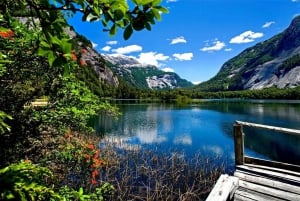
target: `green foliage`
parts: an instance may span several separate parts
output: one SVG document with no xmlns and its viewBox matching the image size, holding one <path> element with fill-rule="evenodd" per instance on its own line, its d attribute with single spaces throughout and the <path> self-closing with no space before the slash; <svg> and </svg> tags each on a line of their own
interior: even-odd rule
<svg viewBox="0 0 300 201">
<path fill-rule="evenodd" d="M 94 189 L 96 190 L 92 193 L 84 194 L 84 192 L 83 188 L 79 188 L 79 190 L 77 191 L 67 186 L 62 187 L 59 192 L 62 196 L 63 195 L 65 201 L 72 201 L 76 200 L 85 201 L 104 201 L 110 195 L 115 191 L 114 187 L 108 183 L 104 183 L 101 187 Z"/>
<path fill-rule="evenodd" d="M 47 125 L 53 128 L 57 129 L 58 132 L 63 133 L 68 128 L 74 130 L 83 132 L 87 132 L 92 131 L 87 125 L 88 120 L 93 116 L 101 112 L 102 111 L 106 111 L 109 115 L 109 113 L 114 116 L 118 116 L 118 112 L 116 108 L 111 106 L 107 102 L 103 102 L 86 87 L 82 81 L 76 80 L 74 75 L 69 75 L 71 76 L 58 78 L 52 86 L 48 106 L 39 111 L 35 113 L 35 120 L 43 122 L 43 126 Z"/>
<path fill-rule="evenodd" d="M 74 190 L 74 189 L 67 186 L 62 187 L 57 191 L 51 187 L 48 187 L 47 180 L 51 180 L 53 176 L 52 172 L 47 168 L 32 164 L 30 161 L 22 161 L 19 163 L 12 164 L 4 168 L 0 169 L 0 200 L 15 200 L 24 201 L 47 200 L 57 200 L 72 201 L 76 200 L 85 201 L 103 201 L 115 191 L 114 187 L 108 183 L 105 183 L 99 187 L 98 187 L 92 192 L 88 192 L 84 193 L 84 190 L 81 186 L 78 191 Z"/>
<path fill-rule="evenodd" d="M 84 67 L 75 69 L 75 74 L 76 78 L 83 82 L 88 88 L 91 92 L 99 97 L 114 97 L 115 87 L 101 81 L 97 73 L 92 66 L 88 62 L 86 66 Z"/>
<path fill-rule="evenodd" d="M 186 96 L 178 95 L 176 98 L 176 103 L 180 105 L 186 105 L 192 102 L 192 99 Z"/>
<path fill-rule="evenodd" d="M 282 71 L 283 71 L 283 74 L 287 73 L 289 71 L 293 68 L 297 66 L 300 66 L 300 54 L 296 54 L 298 55 L 295 55 L 286 60 L 282 63 L 277 70 L 277 74 L 281 73 L 279 72 Z"/>
<path fill-rule="evenodd" d="M 5 122 L 6 119 L 8 119 L 12 120 L 12 117 L 1 111 L 0 112 L 0 135 L 6 132 L 6 131 L 10 131 L 11 130 L 9 125 L 6 123 Z"/>
<path fill-rule="evenodd" d="M 67 165 L 72 164 L 74 169 L 65 168 L 74 171 L 62 174 L 63 170 L 54 173 L 58 178 L 52 178 L 53 174 L 49 169 L 28 162 L 14 163 L 0 170 L 0 200 L 105 200 L 105 195 L 113 192 L 113 187 L 107 183 L 97 188 L 86 188 L 90 191 L 84 191 L 85 186 L 76 191 L 71 188 L 75 181 L 63 189 L 59 193 L 55 192 L 67 176 L 75 172 L 76 168 L 80 168 L 79 162 L 83 162 L 83 158 L 79 159 L 74 156 L 82 150 L 71 143 L 61 140 L 64 133 L 69 129 L 73 131 L 86 132 L 90 131 L 87 122 L 90 117 L 102 111 L 115 115 L 119 112 L 107 103 L 101 101 L 90 89 L 100 94 L 105 94 L 96 90 L 96 86 L 91 84 L 96 78 L 91 75 L 95 72 L 88 70 L 84 70 L 84 76 L 74 76 L 74 72 L 79 73 L 76 69 L 81 58 L 77 58 L 78 49 L 77 42 L 83 40 L 83 45 L 88 42 L 79 36 L 73 40 L 64 32 L 67 25 L 65 17 L 77 13 L 83 13 L 83 21 L 92 21 L 100 19 L 103 23 L 104 28 L 112 35 L 116 34 L 119 28 L 124 29 L 131 27 L 131 32 L 127 32 L 125 39 L 128 39 L 134 30 L 140 30 L 144 28 L 150 30 L 155 21 L 161 19 L 161 13 L 168 10 L 158 5 L 162 2 L 156 0 L 144 1 L 138 1 L 136 6 L 131 12 L 126 0 L 119 0 L 85 1 L 81 0 L 55 0 L 51 1 L 41 0 L 2 0 L 0 4 L 0 42 L 1 46 L 0 55 L 0 128 L 1 167 L 17 160 L 29 156 L 35 162 L 43 162 L 50 167 L 56 166 L 58 162 L 64 161 Z M 95 168 L 99 168 L 100 161 L 95 152 L 88 163 L 90 167 L 82 166 L 89 172 L 88 177 L 92 177 L 92 185 L 96 182 L 96 175 Z M 49 97 L 47 107 L 26 107 L 31 101 L 44 95 Z M 27 16 L 21 19 L 22 23 L 18 22 L 17 16 Z M 43 155 L 55 157 L 45 157 L 44 161 L 40 159 Z M 59 153 L 55 152 L 56 148 L 64 151 Z M 64 150 L 60 148 L 67 144 Z M 87 185 L 86 181 L 81 182 Z M 54 182 L 58 179 L 59 183 Z"/>
<path fill-rule="evenodd" d="M 161 20 L 161 13 L 166 13 L 169 11 L 160 5 L 161 1 L 154 0 L 140 1 L 132 1 L 136 5 L 131 11 L 126 0 L 113 0 L 91 1 L 75 0 L 71 1 L 67 0 L 57 0 L 49 1 L 39 0 L 35 1 L 29 0 L 24 0 L 16 2 L 11 0 L 5 0 L 1 2 L 0 17 L 1 15 L 0 21 L 8 22 L 5 26 L 10 25 L 10 23 L 13 19 L 12 16 L 26 16 L 30 22 L 28 23 L 31 27 L 37 25 L 41 28 L 40 36 L 37 40 L 39 43 L 39 49 L 38 54 L 41 56 L 47 56 L 50 66 L 57 66 L 71 61 L 72 44 L 69 36 L 66 35 L 63 28 L 67 26 L 66 20 L 63 18 L 63 14 L 57 11 L 64 11 L 64 16 L 71 16 L 77 13 L 83 13 L 82 21 L 90 21 L 101 20 L 105 30 L 112 36 L 117 33 L 118 28 L 125 29 L 124 34 L 124 39 L 129 39 L 133 32 L 133 30 L 138 31 L 144 29 L 151 30 L 151 25 L 155 24 L 155 20 Z"/>
<path fill-rule="evenodd" d="M 0 170 L 0 196 L 1 200 L 19 200 L 23 201 L 32 200 L 30 201 L 39 200 L 48 200 L 52 199 L 57 200 L 62 200 L 59 194 L 57 193 L 51 188 L 45 186 L 45 181 L 53 176 L 49 169 L 35 165 L 31 164 L 32 163 L 26 161 L 22 161 L 22 162 L 11 165 Z"/>
</svg>

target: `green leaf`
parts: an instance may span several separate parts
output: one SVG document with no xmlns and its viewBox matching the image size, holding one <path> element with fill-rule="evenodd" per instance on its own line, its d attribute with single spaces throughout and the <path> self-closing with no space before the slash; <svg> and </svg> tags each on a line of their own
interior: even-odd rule
<svg viewBox="0 0 300 201">
<path fill-rule="evenodd" d="M 65 53 L 70 53 L 72 50 L 72 44 L 68 41 L 70 40 L 64 39 L 61 41 L 61 45 L 60 46 L 63 52 L 63 53 L 67 54 Z"/>
<path fill-rule="evenodd" d="M 48 61 L 50 66 L 52 67 L 54 62 L 56 58 L 56 57 L 53 52 L 54 51 L 49 51 L 48 54 Z"/>
<path fill-rule="evenodd" d="M 161 12 L 163 13 L 167 13 L 165 14 L 169 13 L 169 10 L 167 8 L 160 6 L 156 6 L 153 8 L 155 8 Z"/>
<path fill-rule="evenodd" d="M 153 10 L 151 10 L 155 18 L 159 21 L 161 20 L 161 16 L 158 10 L 154 8 L 151 9 Z"/>
<path fill-rule="evenodd" d="M 103 26 L 106 27 L 107 27 L 108 23 L 104 18 L 102 21 L 101 21 Z"/>
<path fill-rule="evenodd" d="M 153 6 L 155 6 L 161 4 L 162 0 L 153 0 L 152 5 Z"/>
<path fill-rule="evenodd" d="M 151 31 L 151 25 L 147 22 L 144 23 L 146 29 L 150 31 Z"/>
<path fill-rule="evenodd" d="M 123 36 L 125 40 L 128 40 L 131 36 L 133 32 L 132 26 L 130 25 L 128 25 L 125 30 Z"/>
<path fill-rule="evenodd" d="M 124 14 L 122 10 L 121 9 L 117 9 L 116 11 L 115 9 L 114 16 L 116 18 L 113 18 L 117 21 L 121 20 L 124 16 Z"/>
<path fill-rule="evenodd" d="M 117 27 L 116 24 L 113 24 L 113 25 L 110 30 L 109 32 L 110 36 L 114 36 L 115 35 L 117 31 Z"/>
<path fill-rule="evenodd" d="M 83 195 L 83 189 L 84 188 L 80 187 L 78 193 L 79 191 L 79 195 Z"/>
<path fill-rule="evenodd" d="M 142 5 L 146 5 L 151 3 L 153 0 L 144 0 L 141 2 Z"/>
</svg>

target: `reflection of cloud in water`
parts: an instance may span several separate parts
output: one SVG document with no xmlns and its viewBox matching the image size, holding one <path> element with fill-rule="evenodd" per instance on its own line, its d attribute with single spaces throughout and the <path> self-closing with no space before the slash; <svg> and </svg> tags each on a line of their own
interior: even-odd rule
<svg viewBox="0 0 300 201">
<path fill-rule="evenodd" d="M 152 143 L 161 143 L 167 140 L 168 139 L 164 136 L 160 136 L 157 134 L 157 130 L 153 129 L 149 129 L 141 128 L 137 130 L 137 136 L 141 143 L 151 144 Z"/>
<path fill-rule="evenodd" d="M 211 152 L 217 155 L 223 155 L 223 149 L 221 147 L 214 145 L 206 145 L 202 146 L 202 148 L 204 151 Z"/>
<path fill-rule="evenodd" d="M 188 134 L 183 134 L 185 135 L 176 136 L 174 140 L 173 141 L 174 145 L 175 144 L 191 145 L 192 143 L 192 139 L 190 135 Z"/>
<path fill-rule="evenodd" d="M 164 113 L 163 117 L 162 115 L 162 121 L 161 119 L 162 125 L 162 132 L 172 132 L 173 128 L 173 122 L 171 114 L 172 115 L 171 113 Z"/>
<path fill-rule="evenodd" d="M 130 143 L 131 139 L 132 138 L 126 137 L 121 137 L 111 136 L 109 137 L 105 137 L 104 140 L 104 145 L 106 141 L 107 142 L 114 145 L 117 148 L 132 151 L 137 151 L 141 149 L 141 145 L 133 144 Z"/>
</svg>

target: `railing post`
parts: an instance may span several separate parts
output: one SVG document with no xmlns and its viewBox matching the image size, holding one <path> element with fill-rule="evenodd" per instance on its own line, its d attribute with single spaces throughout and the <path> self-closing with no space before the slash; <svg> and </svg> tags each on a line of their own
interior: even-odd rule
<svg viewBox="0 0 300 201">
<path fill-rule="evenodd" d="M 235 164 L 238 165 L 243 165 L 244 163 L 244 135 L 242 125 L 238 124 L 234 124 L 234 138 L 235 156 Z"/>
</svg>

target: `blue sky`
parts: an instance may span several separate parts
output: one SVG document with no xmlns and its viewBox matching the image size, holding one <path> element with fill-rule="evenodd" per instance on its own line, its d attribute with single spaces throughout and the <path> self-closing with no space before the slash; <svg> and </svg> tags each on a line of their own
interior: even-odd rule
<svg viewBox="0 0 300 201">
<path fill-rule="evenodd" d="M 296 15 L 300 14 L 300 0 L 163 0 L 162 6 L 169 8 L 169 14 L 163 14 L 162 21 L 158 22 L 153 26 L 151 31 L 144 30 L 133 34 L 129 40 L 125 41 L 122 36 L 123 32 L 121 29 L 116 36 L 110 37 L 107 32 L 102 32 L 103 28 L 100 22 L 88 23 L 84 23 L 80 22 L 80 16 L 76 16 L 68 20 L 78 33 L 85 36 L 93 42 L 95 48 L 99 53 L 106 54 L 121 54 L 135 57 L 142 63 L 152 64 L 165 71 L 172 71 L 176 73 L 181 77 L 195 83 L 208 80 L 217 74 L 223 64 L 227 61 L 241 52 L 245 49 L 254 45 L 259 42 L 266 40 L 286 29 Z"/>
</svg>

